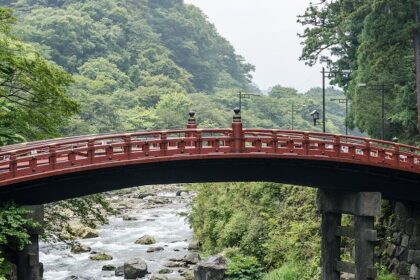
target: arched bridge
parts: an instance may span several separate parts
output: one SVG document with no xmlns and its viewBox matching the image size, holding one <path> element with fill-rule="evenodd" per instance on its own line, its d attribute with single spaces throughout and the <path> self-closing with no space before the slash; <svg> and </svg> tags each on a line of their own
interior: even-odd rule
<svg viewBox="0 0 420 280">
<path fill-rule="evenodd" d="M 262 129 L 243 129 L 239 111 L 236 111 L 231 128 L 223 129 L 197 129 L 194 114 L 190 114 L 187 129 L 90 136 L 48 140 L 2 147 L 0 151 L 0 201 L 11 200 L 24 204 L 39 204 L 126 187 L 150 184 L 169 183 L 246 181 L 266 181 L 288 183 L 328 189 L 381 192 L 384 197 L 416 201 L 420 202 L 420 148 L 384 141 L 358 137 L 309 132 Z"/>
</svg>

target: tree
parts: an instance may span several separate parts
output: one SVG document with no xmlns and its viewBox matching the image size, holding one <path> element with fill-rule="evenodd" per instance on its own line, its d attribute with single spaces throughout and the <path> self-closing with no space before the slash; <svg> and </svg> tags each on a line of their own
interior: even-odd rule
<svg viewBox="0 0 420 280">
<path fill-rule="evenodd" d="M 46 60 L 30 46 L 17 40 L 10 34 L 10 25 L 14 20 L 10 9 L 0 8 L 0 98 L 0 113 L 2 117 L 0 121 L 0 127 L 3 131 L 7 131 L 11 133 L 2 133 L 2 143 L 13 141 L 14 135 L 20 135 L 29 140 L 58 135 L 58 129 L 66 120 L 71 115 L 77 111 L 78 105 L 66 95 L 66 89 L 72 81 L 72 77 L 54 64 Z"/>
</svg>

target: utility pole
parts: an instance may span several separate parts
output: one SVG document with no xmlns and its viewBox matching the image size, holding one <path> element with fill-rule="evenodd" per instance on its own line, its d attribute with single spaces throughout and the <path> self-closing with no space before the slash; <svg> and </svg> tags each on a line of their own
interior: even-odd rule
<svg viewBox="0 0 420 280">
<path fill-rule="evenodd" d="M 336 99 L 331 99 L 331 101 L 337 101 L 341 104 L 345 103 L 345 134 L 348 135 L 348 126 L 347 122 L 348 110 L 348 98 L 340 98 Z"/>
<path fill-rule="evenodd" d="M 325 85 L 325 78 L 326 72 L 324 66 L 322 69 L 322 107 L 323 127 L 323 131 L 325 134 L 326 130 L 326 120 L 325 99 L 325 90 L 326 92 Z"/>
<path fill-rule="evenodd" d="M 419 134 L 420 132 L 420 30 L 415 30 L 414 39 L 415 49 L 415 53 L 416 75 L 416 83 L 417 109 L 417 126 Z M 420 25 L 420 12 L 419 7 L 416 0 L 415 0 L 413 4 L 414 12 L 414 16 L 416 25 Z"/>
</svg>

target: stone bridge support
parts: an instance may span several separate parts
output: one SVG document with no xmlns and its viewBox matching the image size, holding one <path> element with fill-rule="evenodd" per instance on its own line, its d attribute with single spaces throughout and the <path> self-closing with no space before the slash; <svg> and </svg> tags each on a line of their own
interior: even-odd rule
<svg viewBox="0 0 420 280">
<path fill-rule="evenodd" d="M 16 252 L 16 258 L 17 273 L 17 280 L 40 280 L 42 275 L 42 269 L 39 260 L 39 235 L 43 233 L 42 225 L 44 218 L 44 208 L 41 204 L 37 206 L 30 206 L 24 207 L 31 211 L 29 217 L 41 225 L 39 228 L 31 228 L 27 230 L 30 235 L 31 244 L 27 245 L 22 251 Z"/>
<path fill-rule="evenodd" d="M 355 280 L 368 280 L 376 278 L 376 271 L 374 265 L 374 245 L 377 241 L 377 233 L 374 229 L 374 218 L 379 216 L 381 212 L 381 193 L 370 193 L 362 192 L 358 193 L 323 190 L 318 190 L 317 202 L 318 208 L 322 214 L 322 223 L 321 227 L 322 237 L 321 270 L 321 280 L 340 280 L 340 276 L 341 272 L 349 273 L 355 275 Z M 341 241 L 342 237 L 354 239 L 355 251 L 354 262 L 345 262 L 341 260 Z M 354 215 L 353 226 L 341 226 L 342 214 L 347 214 Z"/>
</svg>

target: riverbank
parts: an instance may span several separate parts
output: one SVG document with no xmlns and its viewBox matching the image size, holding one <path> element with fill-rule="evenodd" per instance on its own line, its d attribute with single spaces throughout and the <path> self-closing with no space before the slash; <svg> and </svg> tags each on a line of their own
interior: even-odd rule
<svg viewBox="0 0 420 280">
<path fill-rule="evenodd" d="M 109 217 L 109 223 L 101 227 L 97 231 L 98 237 L 76 240 L 85 248 L 89 248 L 89 252 L 72 253 L 70 247 L 64 244 L 41 244 L 40 260 L 44 265 L 44 280 L 90 279 L 122 279 L 121 268 L 124 264 L 130 263 L 140 259 L 146 261 L 148 274 L 143 279 L 192 279 L 192 266 L 195 260 L 189 262 L 185 261 L 185 256 L 190 259 L 188 245 L 192 238 L 192 232 L 184 216 L 189 212 L 188 204 L 191 200 L 191 194 L 184 192 L 182 185 L 166 185 L 162 186 L 147 186 L 106 193 L 107 199 L 119 214 Z M 147 245 L 135 244 L 136 240 L 146 235 L 151 235 L 157 243 Z M 101 253 L 109 255 L 113 259 L 98 261 L 90 258 Z M 111 270 L 105 272 L 103 268 Z"/>
</svg>

